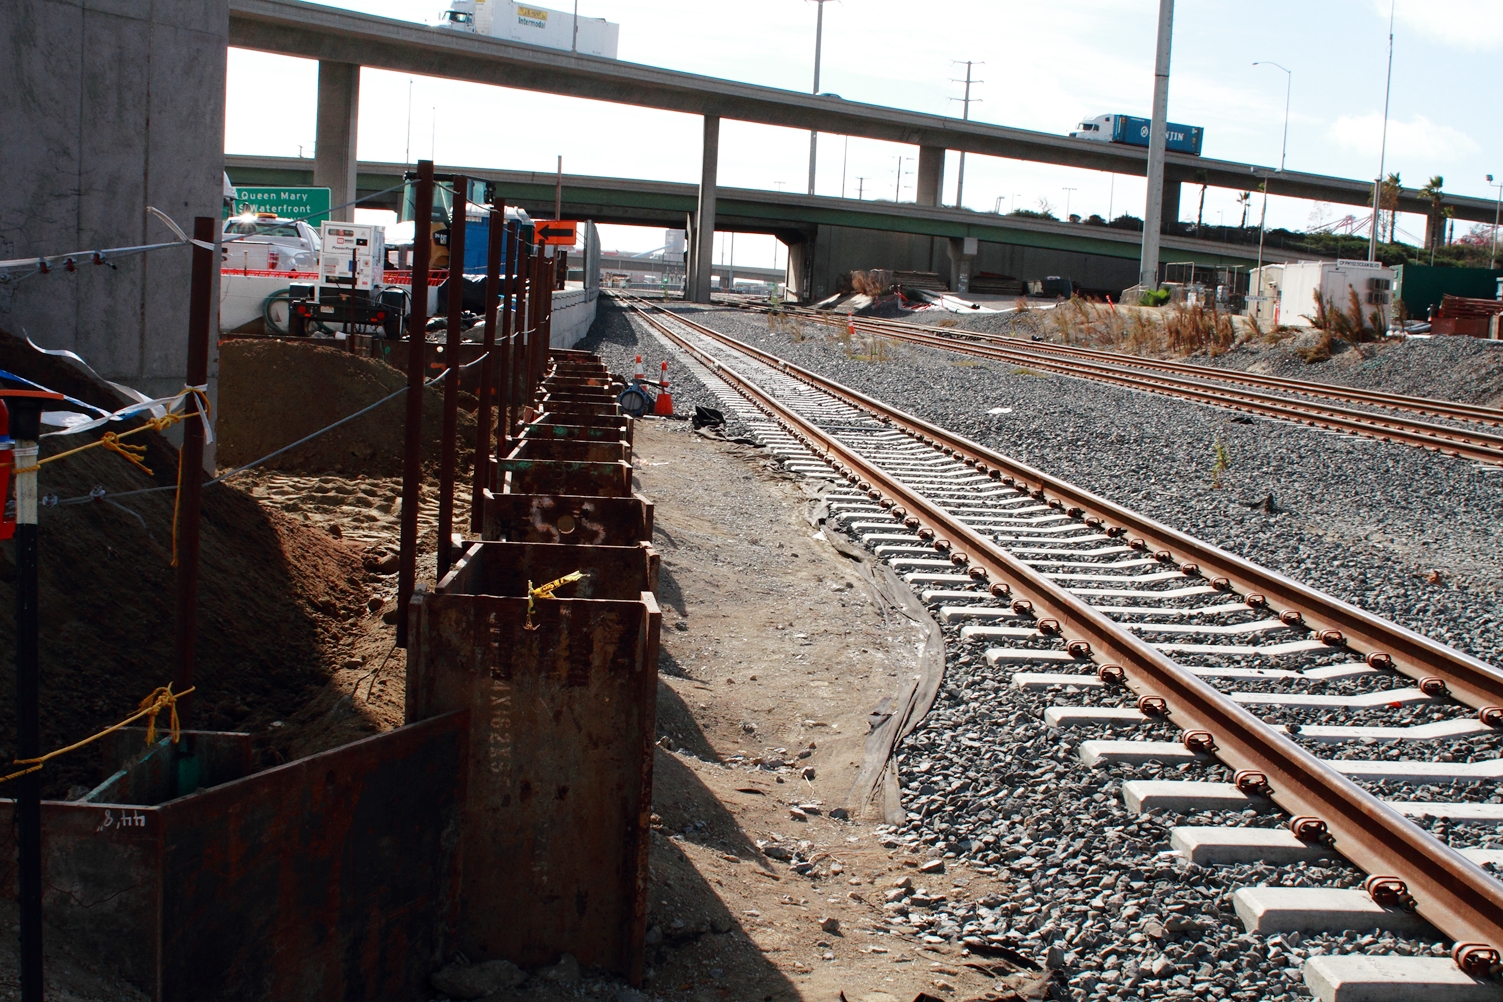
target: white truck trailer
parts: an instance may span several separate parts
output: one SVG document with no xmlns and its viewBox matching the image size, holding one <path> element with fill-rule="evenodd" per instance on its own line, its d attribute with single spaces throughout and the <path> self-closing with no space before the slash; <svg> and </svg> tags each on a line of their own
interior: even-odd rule
<svg viewBox="0 0 1503 1002">
<path fill-rule="evenodd" d="M 506 40 L 616 60 L 620 25 L 602 19 L 577 16 L 571 12 L 554 10 L 513 0 L 452 0 L 440 23 L 441 28 L 475 33 Z"/>
</svg>

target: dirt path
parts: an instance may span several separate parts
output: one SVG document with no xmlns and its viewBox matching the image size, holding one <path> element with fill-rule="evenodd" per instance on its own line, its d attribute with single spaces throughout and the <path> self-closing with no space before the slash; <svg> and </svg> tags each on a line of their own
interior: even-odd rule
<svg viewBox="0 0 1503 1002">
<path fill-rule="evenodd" d="M 881 819 L 839 819 L 861 759 L 868 715 L 884 696 L 896 696 L 913 677 L 920 633 L 912 623 L 880 605 L 853 565 L 804 520 L 805 491 L 756 448 L 705 439 L 678 422 L 646 421 L 636 429 L 638 488 L 655 502 L 655 543 L 664 558 L 659 599 L 664 611 L 658 727 L 662 740 L 657 760 L 650 928 L 651 994 L 668 999 L 836 999 L 907 1002 L 925 990 L 941 998 L 1009 997 L 1012 984 L 1031 980 L 1001 960 L 969 956 L 963 949 L 895 931 L 883 909 L 886 891 L 905 877 L 952 911 L 1011 889 L 993 878 L 883 845 Z M 772 857 L 792 855 L 806 861 L 795 866 Z"/>
</svg>

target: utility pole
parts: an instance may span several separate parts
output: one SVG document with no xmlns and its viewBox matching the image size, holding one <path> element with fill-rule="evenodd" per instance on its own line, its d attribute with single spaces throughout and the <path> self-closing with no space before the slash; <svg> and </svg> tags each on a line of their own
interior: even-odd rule
<svg viewBox="0 0 1503 1002">
<path fill-rule="evenodd" d="M 1145 288 L 1158 288 L 1159 251 L 1163 193 L 1168 91 L 1173 19 L 1173 0 L 1160 0 L 1155 69 L 1155 77 L 1147 176 L 1147 194 L 1139 281 Z"/>
<path fill-rule="evenodd" d="M 901 190 L 902 166 L 903 156 L 899 155 L 897 159 L 897 177 L 894 202 L 900 202 Z"/>
<path fill-rule="evenodd" d="M 1380 150 L 1380 168 L 1375 182 L 1373 199 L 1374 205 L 1373 219 L 1370 235 L 1369 262 L 1375 261 L 1378 235 L 1383 177 L 1386 166 L 1386 136 L 1388 121 L 1393 55 L 1393 31 L 1395 0 L 1391 0 L 1390 19 L 1390 28 L 1388 38 L 1387 82 L 1385 86 L 1385 97 L 1382 139 Z M 1397 192 L 1394 212 L 1397 212 Z"/>
<path fill-rule="evenodd" d="M 571 51 L 574 55 L 578 53 L 577 45 L 578 33 L 578 0 L 575 0 L 573 8 L 572 36 Z"/>
<path fill-rule="evenodd" d="M 818 96 L 819 90 L 822 38 L 823 4 L 830 0 L 814 0 L 817 5 L 817 17 L 816 40 L 812 93 Z M 810 137 L 809 171 L 808 176 L 808 195 L 815 194 L 815 185 L 818 130 L 811 130 Z"/>
<path fill-rule="evenodd" d="M 950 100 L 960 100 L 963 104 L 963 121 L 969 121 L 969 105 L 974 100 L 970 97 L 972 84 L 985 82 L 972 79 L 973 65 L 981 65 L 967 59 L 964 63 L 966 67 L 966 75 L 964 81 L 952 80 L 952 82 L 964 82 L 964 98 L 950 98 Z M 966 152 L 960 151 L 957 181 L 957 191 L 955 207 L 960 208 L 963 204 L 963 190 Z M 958 63 L 963 61 L 956 60 L 953 62 Z M 982 99 L 973 99 L 977 101 Z"/>
<path fill-rule="evenodd" d="M 1497 248 L 1497 239 L 1500 216 L 1500 212 L 1503 212 L 1503 183 L 1494 183 L 1494 177 L 1489 173 L 1486 177 L 1488 184 L 1498 189 L 1498 197 L 1495 203 L 1495 221 L 1492 233 L 1492 247 L 1489 268 L 1493 270 L 1496 266 Z"/>
<path fill-rule="evenodd" d="M 842 166 L 841 199 L 845 198 L 846 194 L 846 181 L 848 162 L 848 156 L 849 136 L 844 136 L 844 148 Z"/>
<path fill-rule="evenodd" d="M 858 200 L 864 200 L 864 176 L 858 176 Z"/>
<path fill-rule="evenodd" d="M 1068 221 L 1070 216 L 1069 208 L 1072 194 L 1078 188 L 1070 187 L 1063 187 L 1062 190 L 1065 190 L 1067 194 L 1066 221 Z"/>
</svg>

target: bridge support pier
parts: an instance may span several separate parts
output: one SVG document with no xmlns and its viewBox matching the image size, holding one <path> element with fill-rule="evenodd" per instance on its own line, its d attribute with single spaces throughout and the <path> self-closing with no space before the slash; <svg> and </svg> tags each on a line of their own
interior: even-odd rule
<svg viewBox="0 0 1503 1002">
<path fill-rule="evenodd" d="M 692 302 L 707 303 L 711 301 L 711 277 L 713 273 L 713 245 L 715 228 L 719 130 L 719 116 L 705 115 L 704 120 L 701 182 L 698 195 L 698 209 L 694 223 L 694 244 L 693 295 L 689 297 Z"/>
<path fill-rule="evenodd" d="M 979 241 L 977 237 L 948 238 L 947 248 L 950 267 L 949 286 L 956 295 L 965 295 L 969 290 L 969 284 L 975 259 L 979 251 Z"/>
<path fill-rule="evenodd" d="M 941 196 L 943 185 L 946 150 L 942 147 L 920 146 L 917 168 L 916 195 L 916 204 L 923 206 L 939 206 L 942 202 Z"/>
<path fill-rule="evenodd" d="M 1180 217 L 1182 182 L 1166 179 L 1163 186 L 1162 205 L 1162 219 L 1161 232 L 1174 232 Z"/>
<path fill-rule="evenodd" d="M 314 184 L 331 188 L 331 206 L 341 206 L 356 199 L 357 141 L 360 65 L 322 60 L 319 64 L 318 84 Z M 353 205 L 331 212 L 330 219 L 340 221 L 353 220 Z M 323 220 L 312 220 L 315 227 Z"/>
</svg>

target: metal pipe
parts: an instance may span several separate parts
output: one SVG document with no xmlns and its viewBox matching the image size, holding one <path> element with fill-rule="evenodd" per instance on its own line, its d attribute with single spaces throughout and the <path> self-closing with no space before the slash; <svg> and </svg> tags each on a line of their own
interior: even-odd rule
<svg viewBox="0 0 1503 1002">
<path fill-rule="evenodd" d="M 1160 236 L 1162 225 L 1168 90 L 1172 36 L 1173 0 L 1160 0 L 1152 117 L 1147 174 L 1147 193 L 1139 281 L 1146 288 L 1154 289 L 1158 287 Z"/>
<path fill-rule="evenodd" d="M 181 694 L 194 685 L 194 657 L 199 569 L 201 496 L 204 476 L 203 458 L 206 430 L 201 416 L 185 419 L 179 466 L 175 551 L 177 560 L 175 579 L 176 603 L 174 622 L 174 689 Z M 186 381 L 188 387 L 207 386 L 209 349 L 215 314 L 214 279 L 219 255 L 215 250 L 193 245 Z M 201 216 L 194 219 L 194 239 L 213 247 L 219 232 L 218 219 Z M 180 698 L 178 705 L 178 717 L 186 727 L 192 706 Z"/>
<path fill-rule="evenodd" d="M 498 305 L 501 288 L 500 266 L 503 249 L 504 206 L 499 202 L 494 202 L 489 212 L 486 284 L 486 304 L 483 339 L 483 356 L 481 367 L 473 464 L 470 531 L 477 536 L 482 529 L 482 511 L 490 461 L 491 434 L 495 389 L 493 377 Z"/>
<path fill-rule="evenodd" d="M 15 689 L 17 732 L 17 760 L 33 758 L 40 754 L 39 713 L 39 625 L 37 465 L 41 399 L 7 394 L 11 437 L 15 439 L 13 455 L 15 469 L 31 471 L 15 473 L 16 513 L 15 546 L 17 570 L 16 597 Z M 34 772 L 17 778 L 18 899 L 21 995 L 23 1002 L 43 1002 L 43 937 L 40 818 L 41 773 Z"/>
<path fill-rule="evenodd" d="M 453 562 L 453 514 L 457 459 L 457 421 L 460 372 L 459 365 L 462 342 L 465 236 L 467 209 L 468 180 L 463 176 L 452 177 L 453 198 L 449 229 L 449 262 L 447 280 L 447 316 L 444 387 L 441 434 L 437 540 L 437 579 L 442 580 Z"/>
<path fill-rule="evenodd" d="M 434 185 L 433 161 L 423 160 L 418 162 L 418 180 L 414 209 L 415 230 L 414 235 L 411 309 L 409 314 L 407 367 L 408 387 L 406 402 L 396 635 L 396 645 L 405 649 L 408 645 L 407 608 L 415 588 L 421 479 L 422 420 L 427 311 L 427 293 L 431 255 L 431 226 Z"/>
</svg>

